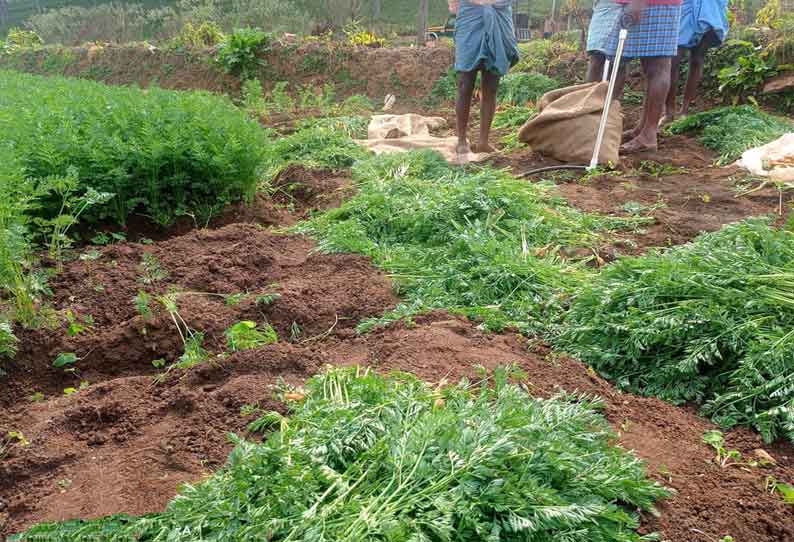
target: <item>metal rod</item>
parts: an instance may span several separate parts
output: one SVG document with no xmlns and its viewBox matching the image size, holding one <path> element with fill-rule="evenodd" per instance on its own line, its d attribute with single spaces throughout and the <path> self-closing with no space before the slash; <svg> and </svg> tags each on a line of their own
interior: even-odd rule
<svg viewBox="0 0 794 542">
<path fill-rule="evenodd" d="M 610 60 L 606 59 L 605 61 L 602 79 L 602 81 L 607 81 L 609 77 Z"/>
<path fill-rule="evenodd" d="M 619 40 L 613 68 L 608 87 L 606 99 L 592 158 L 588 170 L 595 169 L 598 165 L 600 151 L 611 105 L 613 95 L 625 43 L 628 33 L 628 29 L 622 28 L 619 35 Z"/>
<path fill-rule="evenodd" d="M 518 177 L 521 178 L 544 172 L 558 170 L 587 170 L 587 166 L 580 165 L 576 165 L 562 164 L 564 165 L 559 165 L 543 167 L 532 170 L 519 174 Z"/>
</svg>

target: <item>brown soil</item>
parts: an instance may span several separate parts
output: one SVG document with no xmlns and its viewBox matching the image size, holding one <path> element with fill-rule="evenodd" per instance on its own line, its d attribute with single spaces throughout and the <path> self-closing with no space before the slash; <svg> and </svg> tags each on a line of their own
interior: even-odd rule
<svg viewBox="0 0 794 542">
<path fill-rule="evenodd" d="M 348 47 L 337 44 L 309 43 L 298 46 L 285 43 L 275 45 L 261 57 L 262 66 L 256 75 L 266 90 L 270 90 L 276 82 L 289 81 L 293 92 L 302 87 L 320 89 L 326 84 L 331 84 L 337 96 L 344 97 L 356 94 L 363 94 L 380 101 L 389 93 L 409 101 L 421 101 L 429 94 L 435 81 L 451 68 L 453 55 L 450 47 L 439 47 L 420 49 L 408 47 L 375 49 L 366 47 Z M 138 45 L 101 44 L 84 47 L 47 48 L 0 58 L 0 66 L 43 75 L 61 75 L 91 79 L 115 85 L 136 85 L 144 88 L 155 84 L 161 88 L 181 90 L 205 90 L 239 96 L 241 79 L 226 72 L 214 60 L 215 50 L 175 51 Z"/>
<path fill-rule="evenodd" d="M 605 414 L 619 435 L 619 443 L 647 461 L 650 476 L 677 491 L 677 495 L 659 506 L 660 517 L 644 517 L 643 531 L 659 530 L 671 541 L 711 542 L 729 534 L 737 540 L 777 542 L 794 538 L 794 517 L 780 498 L 764 490 L 767 476 L 790 481 L 794 478 L 794 449 L 789 445 L 764 446 L 757 437 L 744 429 L 727 433 L 728 446 L 752 457 L 757 449 L 765 449 L 778 463 L 770 468 L 720 467 L 713 462 L 714 452 L 701 442 L 703 432 L 714 427 L 693 412 L 653 399 L 620 393 L 585 366 L 516 335 L 483 333 L 472 323 L 441 313 L 418 318 L 413 326 L 396 325 L 361 338 L 344 335 L 305 345 L 283 343 L 224 358 L 157 385 L 147 376 L 122 377 L 94 385 L 76 395 L 32 405 L 15 404 L 2 415 L 0 424 L 4 429 L 21 428 L 31 443 L 28 448 L 15 447 L 0 468 L 0 498 L 6 507 L 7 529 L 10 533 L 36 522 L 78 517 L 91 518 L 119 512 L 138 514 L 162 510 L 181 483 L 201 480 L 222 463 L 231 447 L 224 436 L 228 431 L 243 433 L 246 420 L 239 415 L 241 405 L 257 403 L 266 408 L 283 410 L 273 399 L 273 387 L 281 379 L 296 385 L 328 364 L 363 364 L 382 370 L 408 370 L 431 382 L 474 376 L 474 364 L 490 368 L 517 362 L 526 372 L 529 392 L 546 398 L 562 390 L 596 394 L 605 399 Z"/>
<path fill-rule="evenodd" d="M 50 329 L 24 331 L 16 361 L 8 364 L 9 380 L 0 405 L 11 406 L 36 392 L 59 394 L 65 387 L 76 387 L 82 381 L 94 383 L 113 378 L 154 373 L 153 359 L 172 361 L 181 355 L 183 346 L 173 321 L 156 301 L 152 302 L 153 317 L 147 320 L 138 314 L 132 300 L 141 289 L 155 296 L 174 290 L 186 293 L 178 299 L 179 313 L 192 329 L 204 332 L 209 351 L 223 352 L 225 344 L 224 330 L 241 320 L 271 323 L 282 339 L 300 341 L 325 333 L 332 335 L 348 333 L 362 317 L 378 315 L 396 303 L 389 281 L 361 256 L 313 254 L 313 243 L 303 238 L 270 233 L 255 225 L 235 224 L 212 230 L 200 230 L 153 245 L 125 243 L 103 248 L 97 261 L 74 261 L 53 281 L 54 307 L 63 315 L 67 309 L 81 319 L 91 316 L 94 325 L 86 332 L 69 338 L 65 323 Z M 75 352 L 79 357 L 79 374 L 67 373 L 50 365 L 60 352 Z M 142 265 L 143 255 L 147 253 L 166 276 L 158 278 L 154 270 L 146 271 Z M 247 299 L 231 307 L 221 295 L 247 293 Z M 277 293 L 281 297 L 269 305 L 256 304 L 257 295 Z"/>
<path fill-rule="evenodd" d="M 715 156 L 696 141 L 684 136 L 661 137 L 659 152 L 648 152 L 626 157 L 617 171 L 594 177 L 585 177 L 583 173 L 546 172 L 532 176 L 528 180 L 553 179 L 556 183 L 558 192 L 572 205 L 582 210 L 616 216 L 631 216 L 626 207 L 632 206 L 641 208 L 637 216 L 651 218 L 652 223 L 640 226 L 636 231 L 619 233 L 601 255 L 606 260 L 612 260 L 620 254 L 641 254 L 651 247 L 666 247 L 688 242 L 700 233 L 718 230 L 723 226 L 752 216 L 777 215 L 780 207 L 779 193 L 772 187 L 739 197 L 737 181 L 747 176 L 733 166 L 720 168 L 713 165 Z M 496 165 L 510 168 L 518 174 L 542 167 L 558 165 L 557 161 L 524 149 L 512 155 L 495 158 Z M 786 195 L 783 201 L 784 214 L 788 212 L 794 196 Z"/>
</svg>

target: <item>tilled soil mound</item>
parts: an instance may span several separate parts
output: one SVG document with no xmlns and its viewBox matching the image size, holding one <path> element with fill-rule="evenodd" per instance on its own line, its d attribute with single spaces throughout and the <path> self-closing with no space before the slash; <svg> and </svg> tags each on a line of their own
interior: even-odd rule
<svg viewBox="0 0 794 542">
<path fill-rule="evenodd" d="M 225 350 L 224 330 L 242 320 L 271 324 L 281 339 L 302 342 L 321 336 L 349 333 L 362 318 L 379 315 L 397 302 L 388 280 L 362 256 L 314 254 L 312 242 L 303 238 L 270 233 L 255 225 L 237 224 L 214 230 L 200 230 L 153 245 L 126 243 L 101 249 L 98 259 L 72 262 L 52 283 L 55 309 L 69 311 L 78 319 L 92 318 L 93 323 L 85 332 L 69 337 L 65 323 L 51 329 L 28 330 L 22 333 L 20 349 L 15 361 L 7 364 L 8 385 L 0 404 L 7 407 L 37 392 L 59 394 L 65 387 L 76 387 L 82 381 L 94 383 L 121 376 L 136 376 L 154 373 L 153 360 L 173 361 L 182 354 L 183 344 L 174 322 L 154 297 L 176 291 L 179 314 L 192 329 L 205 333 L 205 347 L 213 353 Z M 77 375 L 52 367 L 52 362 L 61 352 L 74 352 L 79 358 Z M 142 290 L 151 295 L 152 318 L 139 314 L 132 300 Z M 257 303 L 257 297 L 267 294 L 279 295 L 269 304 Z M 224 295 L 247 294 L 238 304 L 232 304 Z"/>
<path fill-rule="evenodd" d="M 78 394 L 40 404 L 14 406 L 3 418 L 4 427 L 23 427 L 31 445 L 26 449 L 16 447 L 1 469 L 0 497 L 6 507 L 8 533 L 38 522 L 78 517 L 91 518 L 122 512 L 137 514 L 162 510 L 181 483 L 199 481 L 222 464 L 231 447 L 225 436 L 227 432 L 242 432 L 247 421 L 240 414 L 241 405 L 258 403 L 262 408 L 284 410 L 272 397 L 278 381 L 297 385 L 327 364 L 366 364 L 382 371 L 408 370 L 431 382 L 476 378 L 476 365 L 488 369 L 515 363 L 528 373 L 527 390 L 538 396 L 551 396 L 563 391 L 595 394 L 605 399 L 605 413 L 618 434 L 618 443 L 647 461 L 650 476 L 678 492 L 676 496 L 659 506 L 660 517 L 644 517 L 644 531 L 660 530 L 670 541 L 709 541 L 730 534 L 737 540 L 777 542 L 794 538 L 794 517 L 781 499 L 765 490 L 767 476 L 789 481 L 794 475 L 794 450 L 789 446 L 766 447 L 748 430 L 728 432 L 727 445 L 751 458 L 761 448 L 774 458 L 778 465 L 766 468 L 721 467 L 714 463 L 714 451 L 702 442 L 703 431 L 714 427 L 690 410 L 678 408 L 658 400 L 620 393 L 583 365 L 515 335 L 482 333 L 473 323 L 440 313 L 418 318 L 413 326 L 399 324 L 363 337 L 335 338 L 320 343 L 280 344 L 234 355 L 155 385 L 150 377 L 125 377 L 94 385 Z"/>
</svg>

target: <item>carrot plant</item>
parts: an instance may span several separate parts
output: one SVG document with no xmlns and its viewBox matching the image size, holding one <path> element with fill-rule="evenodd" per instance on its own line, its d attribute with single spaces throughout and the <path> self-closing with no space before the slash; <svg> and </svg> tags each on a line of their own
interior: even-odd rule
<svg viewBox="0 0 794 542">
<path fill-rule="evenodd" d="M 112 200 L 86 209 L 82 218 L 88 222 L 110 218 L 122 224 L 133 211 L 146 215 L 158 223 L 167 224 L 182 213 L 204 218 L 217 212 L 229 202 L 253 195 L 257 185 L 259 168 L 266 139 L 265 132 L 227 99 L 209 93 L 168 91 L 154 88 L 145 91 L 130 87 L 112 87 L 86 80 L 42 77 L 0 70 L 0 144 L 4 160 L 13 159 L 25 178 L 65 177 L 71 168 L 79 179 L 74 195 L 86 198 L 91 188 L 97 193 L 113 193 Z M 57 215 L 63 201 L 53 197 L 43 202 L 39 216 L 53 220 Z"/>
<path fill-rule="evenodd" d="M 248 321 L 242 321 L 235 324 L 226 330 L 225 334 L 229 351 L 236 352 L 254 349 L 278 342 L 278 337 L 275 330 L 268 323 L 258 326 L 256 322 Z"/>
<path fill-rule="evenodd" d="M 724 427 L 747 425 L 755 427 L 768 442 L 782 435 L 794 440 L 794 282 L 794 232 L 772 228 L 765 219 L 755 219 L 726 227 L 718 232 L 703 235 L 689 244 L 640 257 L 623 258 L 605 269 L 578 292 L 557 338 L 557 344 L 584 359 L 603 375 L 626 389 L 680 403 L 694 401 L 704 404 L 704 412 Z"/>
<path fill-rule="evenodd" d="M 508 382 L 509 370 L 498 370 L 491 381 L 477 387 L 466 382 L 453 386 L 433 387 L 403 372 L 384 377 L 353 368 L 337 368 L 309 380 L 304 393 L 292 395 L 290 416 L 265 414 L 258 422 L 275 430 L 262 444 L 233 438 L 236 445 L 225 468 L 199 485 L 186 485 L 163 513 L 136 518 L 125 516 L 36 526 L 20 536 L 19 541 L 101 540 L 111 542 L 170 540 L 300 541 L 315 540 L 358 542 L 420 542 L 541 541 L 636 542 L 649 539 L 638 534 L 638 510 L 652 510 L 656 500 L 668 496 L 668 491 L 645 477 L 644 467 L 631 453 L 610 444 L 615 437 L 597 410 L 601 403 L 584 397 L 543 400 L 530 397 L 517 385 Z"/>
</svg>

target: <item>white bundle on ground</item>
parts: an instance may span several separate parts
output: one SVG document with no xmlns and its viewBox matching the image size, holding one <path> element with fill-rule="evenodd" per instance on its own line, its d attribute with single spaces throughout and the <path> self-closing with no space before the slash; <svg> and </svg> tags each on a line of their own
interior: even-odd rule
<svg viewBox="0 0 794 542">
<path fill-rule="evenodd" d="M 448 162 L 453 164 L 482 161 L 489 154 L 477 153 L 470 153 L 460 157 L 457 152 L 457 138 L 453 136 L 447 137 L 437 137 L 430 134 L 431 130 L 447 128 L 447 121 L 440 117 L 424 117 L 420 115 L 410 113 L 402 115 L 376 115 L 372 117 L 368 129 L 368 139 L 356 141 L 362 146 L 378 154 L 389 152 L 403 152 L 427 149 L 434 150 L 442 154 Z"/>
<path fill-rule="evenodd" d="M 789 133 L 768 144 L 745 151 L 736 165 L 746 169 L 755 175 L 767 177 L 775 181 L 794 182 L 794 133 Z"/>
</svg>

